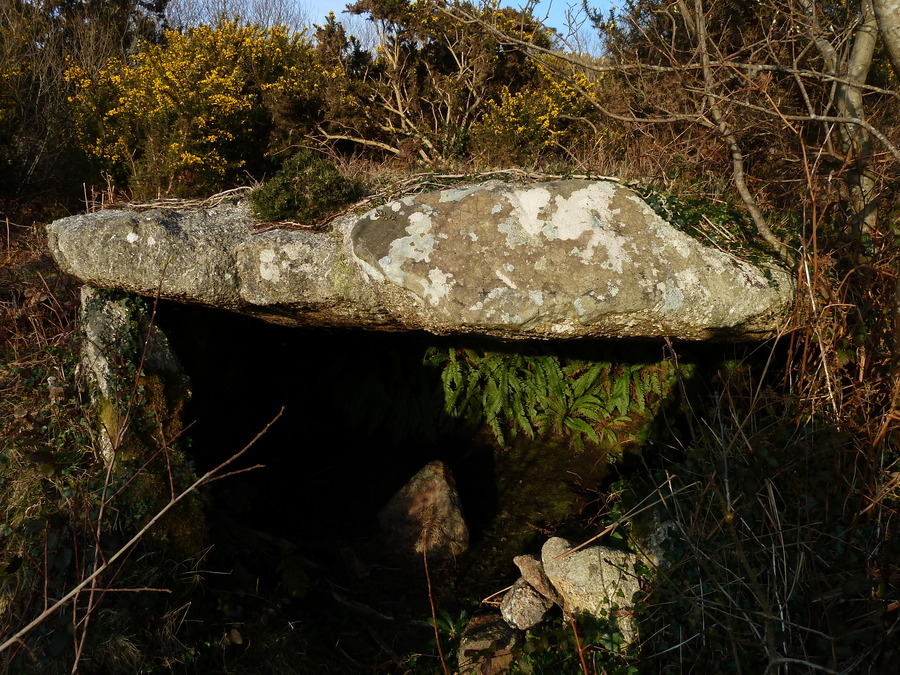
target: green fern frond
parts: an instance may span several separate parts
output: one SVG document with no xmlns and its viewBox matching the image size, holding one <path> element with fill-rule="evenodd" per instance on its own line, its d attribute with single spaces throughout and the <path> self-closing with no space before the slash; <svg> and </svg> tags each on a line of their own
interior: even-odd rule
<svg viewBox="0 0 900 675">
<path fill-rule="evenodd" d="M 621 372 L 613 375 L 610 394 L 606 407 L 610 412 L 617 410 L 622 414 L 626 414 L 630 407 L 631 399 L 630 395 L 631 383 L 631 377 L 629 372 Z"/>
<path fill-rule="evenodd" d="M 645 389 L 643 385 L 643 378 L 644 374 L 649 367 L 644 365 L 632 366 L 630 375 L 632 388 L 633 405 L 635 410 L 642 412 L 646 412 L 646 400 Z"/>
<path fill-rule="evenodd" d="M 576 417 L 570 417 L 565 420 L 565 426 L 576 432 L 573 436 L 573 440 L 577 439 L 582 435 L 586 436 L 591 441 L 595 444 L 599 444 L 600 439 L 597 431 L 584 420 Z"/>
<path fill-rule="evenodd" d="M 580 416 L 598 423 L 602 422 L 609 418 L 610 412 L 597 397 L 590 395 L 585 395 L 575 400 L 571 408 L 571 414 L 574 416 Z"/>
<path fill-rule="evenodd" d="M 573 390 L 574 397 L 577 398 L 589 392 L 592 392 L 600 383 L 602 377 L 609 368 L 611 364 L 600 362 L 596 362 L 592 364 L 589 364 L 586 370 L 576 378 Z"/>
<path fill-rule="evenodd" d="M 565 439 L 575 448 L 615 441 L 615 434 L 609 426 L 631 420 L 626 416 L 633 411 L 646 414 L 670 390 L 675 380 L 675 368 L 669 361 L 653 364 L 613 364 L 609 362 L 562 359 L 554 355 L 530 355 L 461 349 L 432 349 L 426 354 L 425 363 L 440 368 L 445 410 L 449 418 L 466 421 L 474 426 L 484 424 L 491 430 L 499 443 L 504 445 L 519 433 L 533 439 L 538 433 Z"/>
</svg>

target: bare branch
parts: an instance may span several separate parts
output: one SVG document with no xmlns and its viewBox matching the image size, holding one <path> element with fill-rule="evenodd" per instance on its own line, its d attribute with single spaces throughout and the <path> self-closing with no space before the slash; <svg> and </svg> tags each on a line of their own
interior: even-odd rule
<svg viewBox="0 0 900 675">
<path fill-rule="evenodd" d="M 243 448 L 228 459 L 206 473 L 164 506 L 126 543 L 113 555 L 61 598 L 1 644 L 0 653 L 20 642 L 23 637 L 49 617 L 67 604 L 111 566 L 130 551 L 164 516 L 189 495 L 205 484 L 215 479 L 223 469 L 235 462 L 256 444 L 282 416 L 285 408 L 281 408 L 274 418 Z"/>
</svg>

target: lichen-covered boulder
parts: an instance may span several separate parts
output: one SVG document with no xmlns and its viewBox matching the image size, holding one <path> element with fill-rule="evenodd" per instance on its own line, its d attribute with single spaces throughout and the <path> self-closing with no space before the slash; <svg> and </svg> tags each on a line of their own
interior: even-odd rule
<svg viewBox="0 0 900 675">
<path fill-rule="evenodd" d="M 632 597 L 640 588 L 639 578 L 635 570 L 635 564 L 639 559 L 637 555 L 602 546 L 593 546 L 574 551 L 572 545 L 565 539 L 554 537 L 544 543 L 541 554 L 544 571 L 554 587 L 564 600 L 564 609 L 571 614 L 586 614 L 615 621 L 627 645 L 635 640 L 635 633 L 631 623 Z"/>
<path fill-rule="evenodd" d="M 215 209 L 186 211 L 158 209 L 141 212 L 111 210 L 65 218 L 48 225 L 48 243 L 53 256 L 64 271 L 97 288 L 119 290 L 153 296 L 159 290 L 163 298 L 196 302 L 218 307 L 235 308 L 244 304 L 240 297 L 240 284 L 235 272 L 235 251 L 251 234 L 249 217 L 244 209 L 230 204 Z"/>
<path fill-rule="evenodd" d="M 793 290 L 783 271 L 759 268 L 700 243 L 666 223 L 632 190 L 610 181 L 567 180 L 523 185 L 492 182 L 471 187 L 408 197 L 369 212 L 354 227 L 349 237 L 352 250 L 372 279 L 382 282 L 379 288 L 386 306 L 401 307 L 434 330 L 448 332 L 461 330 L 545 337 L 675 336 L 697 339 L 771 334 L 791 303 Z"/>
<path fill-rule="evenodd" d="M 116 301 L 88 285 L 81 288 L 82 367 L 90 400 L 98 414 L 101 432 L 98 439 L 103 459 L 112 462 L 117 445 L 123 441 L 121 425 L 134 416 L 127 406 L 136 378 L 144 385 L 157 380 L 163 410 L 152 411 L 161 423 L 170 417 L 175 428 L 167 430 L 175 436 L 180 430 L 182 408 L 191 396 L 190 381 L 171 348 L 167 337 L 159 327 L 151 323 L 148 308 L 139 306 L 140 298 L 124 296 Z"/>
<path fill-rule="evenodd" d="M 523 579 L 519 578 L 501 600 L 500 609 L 501 615 L 510 627 L 520 630 L 527 630 L 540 623 L 553 605 L 553 603 L 541 594 Z"/>
<path fill-rule="evenodd" d="M 778 268 L 757 266 L 700 243 L 661 220 L 631 189 L 610 181 L 567 180 L 523 185 L 495 182 L 406 197 L 357 216 L 342 217 L 329 232 L 261 230 L 244 205 L 229 204 L 192 211 L 108 211 L 61 219 L 48 226 L 49 247 L 62 270 L 93 286 L 230 309 L 282 324 L 354 327 L 383 330 L 425 330 L 440 334 L 473 333 L 510 339 L 668 336 L 689 339 L 759 339 L 774 335 L 787 318 L 795 290 L 789 276 Z"/>
<path fill-rule="evenodd" d="M 122 486 L 118 493 L 117 508 L 124 513 L 140 514 L 140 524 L 168 505 L 174 491 L 179 492 L 194 484 L 197 477 L 178 440 L 184 431 L 184 407 L 191 396 L 191 384 L 162 330 L 153 324 L 149 304 L 143 298 L 118 292 L 102 292 L 87 286 L 82 288 L 80 321 L 82 329 L 82 382 L 91 404 L 87 414 L 96 422 L 98 450 Z M 180 554 L 194 556 L 208 546 L 204 496 L 194 491 L 168 512 L 151 531 L 150 537 L 165 542 Z"/>
</svg>

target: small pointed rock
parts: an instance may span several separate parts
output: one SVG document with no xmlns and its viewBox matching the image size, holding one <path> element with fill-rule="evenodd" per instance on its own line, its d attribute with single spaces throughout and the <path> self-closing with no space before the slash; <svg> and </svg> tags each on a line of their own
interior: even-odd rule
<svg viewBox="0 0 900 675">
<path fill-rule="evenodd" d="M 433 461 L 420 470 L 406 485 L 394 495 L 379 515 L 379 522 L 393 553 L 414 562 L 421 562 L 425 553 L 430 561 L 458 556 L 467 549 L 469 537 L 452 474 L 442 461 Z"/>
</svg>

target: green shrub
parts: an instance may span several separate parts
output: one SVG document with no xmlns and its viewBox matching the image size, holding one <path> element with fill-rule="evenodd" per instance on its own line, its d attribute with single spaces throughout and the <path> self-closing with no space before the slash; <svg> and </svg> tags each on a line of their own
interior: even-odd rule
<svg viewBox="0 0 900 675">
<path fill-rule="evenodd" d="M 332 162 L 309 151 L 301 151 L 288 160 L 271 180 L 253 192 L 250 197 L 255 216 L 268 221 L 298 220 L 307 223 L 312 223 L 354 201 L 362 192 L 361 184 L 342 175 Z"/>
</svg>

